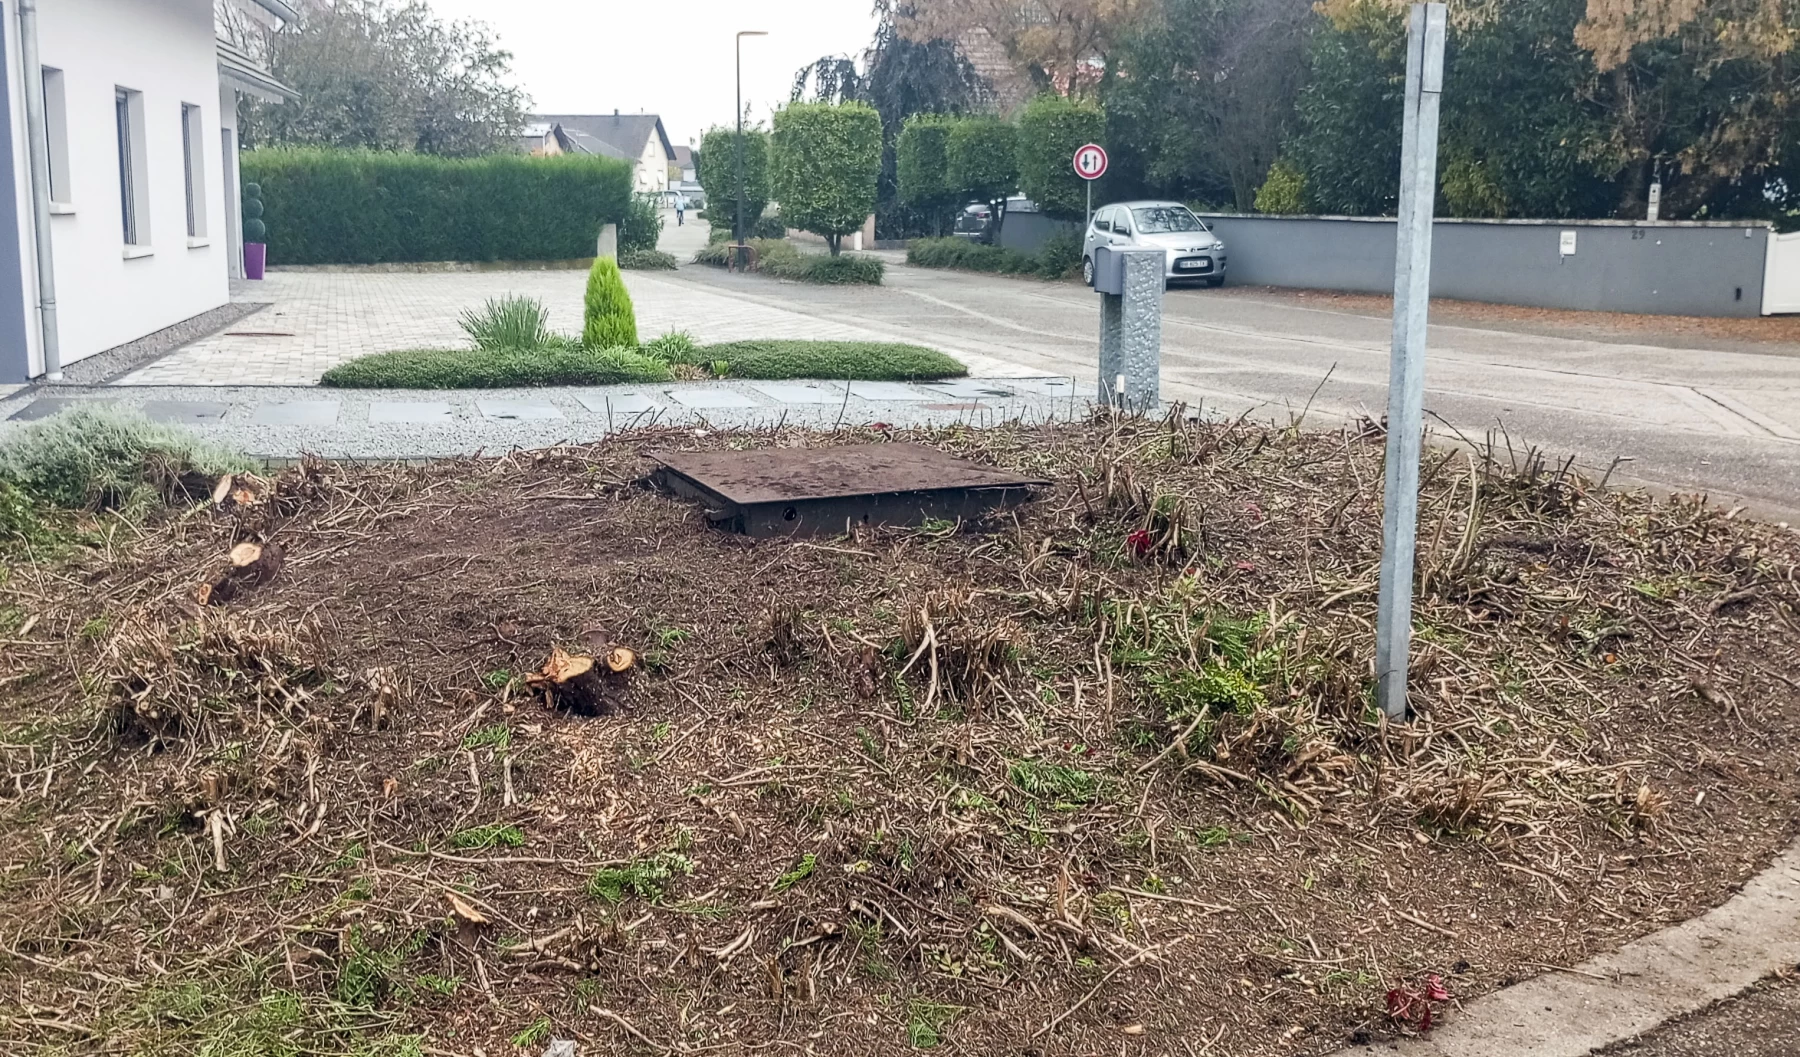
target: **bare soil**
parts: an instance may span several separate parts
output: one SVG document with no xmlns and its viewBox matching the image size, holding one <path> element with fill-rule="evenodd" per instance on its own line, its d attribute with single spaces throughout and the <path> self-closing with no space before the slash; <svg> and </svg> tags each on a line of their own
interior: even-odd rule
<svg viewBox="0 0 1800 1057">
<path fill-rule="evenodd" d="M 1122 424 L 904 435 L 1055 483 L 1002 522 L 758 543 L 707 528 L 700 510 L 641 487 L 646 451 L 879 440 L 881 433 L 633 434 L 600 445 L 406 469 L 305 462 L 224 509 L 198 505 L 142 527 L 102 518 L 95 547 L 7 570 L 0 586 L 0 1049 L 9 1054 L 536 1054 L 555 1036 L 613 1053 L 1308 1054 L 1409 1030 L 1387 1016 L 1386 992 L 1440 974 L 1455 1001 L 1578 959 L 1719 903 L 1793 837 L 1800 814 L 1800 537 L 1692 502 L 1597 490 L 1529 453 L 1434 453 L 1426 471 L 1411 722 L 1386 725 L 1370 698 L 1382 441 L 1378 430 L 1302 433 L 1233 424 Z M 595 716 L 554 710 L 524 682 L 556 646 L 592 654 L 617 643 L 641 658 Z M 285 560 L 274 577 L 203 608 L 194 594 L 245 540 L 279 543 Z"/>
</svg>

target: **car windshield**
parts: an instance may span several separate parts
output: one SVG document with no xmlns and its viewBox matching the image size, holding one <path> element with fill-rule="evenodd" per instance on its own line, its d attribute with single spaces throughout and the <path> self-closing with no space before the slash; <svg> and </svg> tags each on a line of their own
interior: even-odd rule
<svg viewBox="0 0 1800 1057">
<path fill-rule="evenodd" d="M 1154 234 L 1185 232 L 1204 232 L 1208 230 L 1194 214 L 1183 206 L 1154 206 L 1133 208 L 1131 212 L 1135 220 L 1135 225 L 1139 233 Z"/>
</svg>

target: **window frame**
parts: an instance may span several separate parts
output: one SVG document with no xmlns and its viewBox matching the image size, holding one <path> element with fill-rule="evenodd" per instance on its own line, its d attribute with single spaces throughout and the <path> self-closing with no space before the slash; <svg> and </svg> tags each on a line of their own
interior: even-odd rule
<svg viewBox="0 0 1800 1057">
<path fill-rule="evenodd" d="M 201 105 L 183 102 L 181 107 L 183 160 L 184 164 L 184 191 L 186 202 L 187 237 L 191 240 L 205 240 L 208 236 L 206 209 L 206 196 L 203 111 Z"/>
<path fill-rule="evenodd" d="M 64 70 L 44 65 L 41 69 L 45 105 L 46 133 L 48 152 L 48 171 L 51 203 L 70 207 L 73 203 L 69 162 L 69 141 Z"/>
<path fill-rule="evenodd" d="M 143 92 L 115 85 L 115 118 L 120 188 L 121 236 L 128 253 L 134 248 L 143 249 L 151 245 L 150 210 L 148 188 L 147 148 L 145 142 Z"/>
</svg>

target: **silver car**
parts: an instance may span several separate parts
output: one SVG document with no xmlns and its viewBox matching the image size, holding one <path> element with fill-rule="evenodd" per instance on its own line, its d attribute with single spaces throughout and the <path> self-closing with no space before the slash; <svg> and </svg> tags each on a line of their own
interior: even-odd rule
<svg viewBox="0 0 1800 1057">
<path fill-rule="evenodd" d="M 1202 281 L 1209 286 L 1223 285 L 1226 269 L 1225 244 L 1214 236 L 1201 219 L 1178 201 L 1136 201 L 1109 205 L 1097 210 L 1085 234 L 1082 268 L 1084 282 L 1093 285 L 1095 249 L 1101 245 L 1122 248 L 1153 248 L 1165 250 L 1165 275 L 1167 281 Z"/>
</svg>

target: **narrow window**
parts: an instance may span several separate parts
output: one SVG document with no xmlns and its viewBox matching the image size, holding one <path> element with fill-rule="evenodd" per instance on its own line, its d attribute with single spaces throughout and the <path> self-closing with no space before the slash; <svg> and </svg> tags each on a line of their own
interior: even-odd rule
<svg viewBox="0 0 1800 1057">
<path fill-rule="evenodd" d="M 145 146 L 143 138 L 143 105 L 141 92 L 120 88 L 115 92 L 115 115 L 118 142 L 122 229 L 123 241 L 128 246 L 148 246 L 150 239 L 147 192 Z"/>
<path fill-rule="evenodd" d="M 49 161 L 50 198 L 54 203 L 69 204 L 73 201 L 70 185 L 68 151 L 68 133 L 63 70 L 46 67 L 42 70 L 44 90 Z"/>
<path fill-rule="evenodd" d="M 192 104 L 182 104 L 182 134 L 187 220 L 187 233 L 190 238 L 203 238 L 207 235 L 203 147 L 204 137 L 200 107 Z"/>
</svg>

